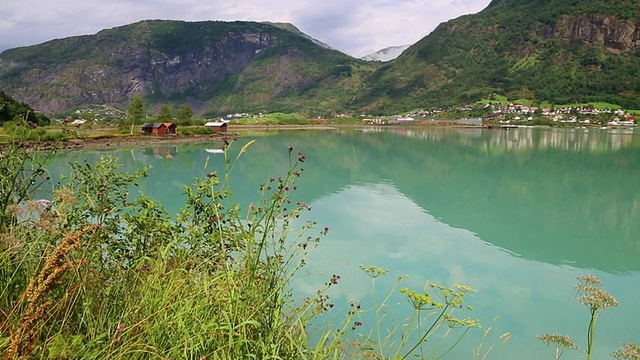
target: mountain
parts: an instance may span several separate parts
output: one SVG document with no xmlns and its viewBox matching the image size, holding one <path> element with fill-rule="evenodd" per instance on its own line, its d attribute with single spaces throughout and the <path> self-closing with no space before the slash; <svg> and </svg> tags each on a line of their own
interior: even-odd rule
<svg viewBox="0 0 640 360">
<path fill-rule="evenodd" d="M 640 4 L 636 0 L 494 0 L 483 11 L 442 23 L 431 33 L 390 61 L 366 61 L 350 57 L 302 33 L 292 24 L 244 22 L 213 22 L 145 21 L 102 31 L 96 34 L 55 40 L 39 45 L 8 50 L 0 54 L 0 89 L 46 113 L 65 112 L 82 105 L 107 104 L 124 109 L 134 95 L 141 93 L 153 112 L 166 104 L 173 106 L 190 105 L 198 117 L 239 112 L 299 112 L 305 115 L 326 117 L 336 113 L 396 114 L 418 109 L 467 104 L 499 94 L 512 100 L 527 99 L 537 103 L 565 104 L 569 103 L 606 102 L 640 110 Z M 390 48 L 385 55 L 393 56 Z"/>
<path fill-rule="evenodd" d="M 286 30 L 293 32 L 297 34 L 310 40 L 317 45 L 329 50 L 335 50 L 330 46 L 306 34 L 301 31 L 291 23 L 278 23 L 266 22 L 266 21 L 262 23 L 264 23 L 272 25 L 280 28 Z"/>
<path fill-rule="evenodd" d="M 640 108 L 640 21 L 640 3 L 635 0 L 494 0 L 480 13 L 461 17 L 441 24 L 430 34 L 406 50 L 397 59 L 378 70 L 368 81 L 369 87 L 366 93 L 362 94 L 354 105 L 376 112 L 387 113 L 409 109 L 466 103 L 489 97 L 494 93 L 506 95 L 511 99 L 523 98 L 559 104 L 578 102 L 604 101 L 630 108 Z"/>
<path fill-rule="evenodd" d="M 404 45 L 400 46 L 393 46 L 382 49 L 374 53 L 365 56 L 360 59 L 368 61 L 378 61 L 385 62 L 390 61 L 396 58 L 401 55 L 403 51 L 407 49 L 411 45 Z"/>
<path fill-rule="evenodd" d="M 0 54 L 0 89 L 46 113 L 68 112 L 76 107 L 94 104 L 111 104 L 126 110 L 126 104 L 138 93 L 142 94 L 151 111 L 157 111 L 164 103 L 177 107 L 184 104 L 190 105 L 196 115 L 216 115 L 237 112 L 294 112 L 304 110 L 310 115 L 329 116 L 336 109 L 344 108 L 359 91 L 367 74 L 374 70 L 376 66 L 319 45 L 293 27 L 252 22 L 192 22 L 155 20 L 145 21 L 101 31 L 97 34 L 53 40 L 39 45 L 7 50 Z"/>
</svg>

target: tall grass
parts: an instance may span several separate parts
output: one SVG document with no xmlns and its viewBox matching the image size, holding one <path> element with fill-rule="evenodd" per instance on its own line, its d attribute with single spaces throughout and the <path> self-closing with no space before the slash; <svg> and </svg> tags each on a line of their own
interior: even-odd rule
<svg viewBox="0 0 640 360">
<path fill-rule="evenodd" d="M 185 208 L 175 220 L 156 202 L 143 196 L 129 201 L 129 191 L 139 177 L 146 176 L 146 168 L 132 175 L 122 172 L 114 158 L 103 158 L 96 164 L 72 164 L 66 183 L 54 191 L 53 207 L 46 209 L 34 207 L 32 212 L 18 216 L 8 231 L 4 232 L 0 257 L 2 284 L 0 311 L 5 315 L 2 325 L 2 343 L 10 358 L 24 358 L 35 355 L 46 357 L 117 358 L 241 358 L 298 357 L 307 352 L 309 344 L 299 342 L 302 329 L 296 322 L 306 310 L 296 309 L 290 301 L 288 282 L 294 272 L 302 266 L 304 256 L 317 243 L 324 230 L 304 240 L 308 246 L 296 246 L 300 241 L 291 242 L 288 237 L 293 231 L 289 218 L 308 208 L 300 204 L 285 211 L 302 156 L 293 155 L 289 171 L 272 186 L 264 184 L 262 200 L 242 216 L 238 206 L 228 202 L 230 188 L 213 173 L 184 190 L 188 199 Z M 303 233 L 314 231 L 312 223 L 301 228 L 296 237 L 300 239 Z M 66 245 L 69 239 L 74 239 L 73 246 Z"/>
<path fill-rule="evenodd" d="M 225 151 L 226 169 L 223 174 L 209 173 L 184 188 L 185 206 L 177 216 L 171 216 L 158 202 L 143 195 L 133 196 L 139 178 L 147 176 L 148 167 L 132 173 L 121 171 L 121 164 L 111 157 L 103 157 L 96 163 L 73 163 L 62 184 L 54 185 L 50 201 L 33 201 L 28 190 L 38 185 L 35 181 L 19 182 L 2 204 L 3 227 L 0 236 L 0 354 L 7 359 L 49 358 L 70 359 L 310 359 L 384 357 L 405 358 L 422 353 L 430 331 L 419 332 L 441 326 L 472 328 L 475 322 L 454 318 L 450 311 L 459 306 L 466 288 L 436 288 L 441 298 L 428 303 L 414 302 L 428 296 L 427 292 L 406 291 L 408 300 L 419 314 L 412 331 L 419 331 L 418 342 L 391 349 L 381 346 L 376 349 L 350 347 L 354 338 L 363 345 L 373 343 L 377 336 L 358 336 L 360 313 L 379 309 L 361 309 L 356 301 L 344 305 L 350 309 L 336 323 L 320 328 L 313 326 L 315 320 L 334 308 L 326 292 L 338 284 L 340 277 L 333 274 L 312 298 L 299 299 L 292 294 L 291 283 L 298 271 L 305 266 L 307 256 L 330 230 L 311 221 L 299 224 L 301 213 L 312 210 L 306 203 L 292 201 L 296 179 L 302 175 L 305 155 L 288 148 L 289 164 L 287 172 L 260 185 L 260 197 L 246 210 L 234 202 L 229 174 L 244 152 L 250 151 L 251 141 L 233 159 Z M 21 161 L 8 172 L 40 176 L 29 159 L 17 158 L 27 148 L 17 142 L 4 155 L 4 161 Z M 428 308 L 441 308 L 440 315 L 427 321 L 421 314 Z"/>
</svg>

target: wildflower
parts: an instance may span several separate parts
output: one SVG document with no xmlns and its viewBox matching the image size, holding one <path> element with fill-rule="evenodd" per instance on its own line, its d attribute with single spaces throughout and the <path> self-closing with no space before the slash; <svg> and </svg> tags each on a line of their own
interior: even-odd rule
<svg viewBox="0 0 640 360">
<path fill-rule="evenodd" d="M 468 328 L 472 328 L 481 327 L 479 322 L 480 321 L 468 318 L 463 319 L 457 318 L 448 314 L 443 314 L 443 321 L 451 328 L 464 327 Z"/>
<path fill-rule="evenodd" d="M 614 358 L 622 360 L 636 360 L 640 359 L 640 347 L 634 343 L 626 342 L 621 344 L 623 344 L 623 348 L 612 353 L 611 354 Z"/>
<path fill-rule="evenodd" d="M 294 149 L 293 145 L 292 147 L 291 145 L 288 149 L 288 152 L 291 153 Z"/>
<path fill-rule="evenodd" d="M 401 293 L 405 294 L 409 303 L 413 308 L 419 310 L 423 310 L 434 306 L 437 304 L 433 300 L 430 294 L 426 292 L 424 293 L 419 293 L 415 291 L 408 288 L 402 288 Z"/>
<path fill-rule="evenodd" d="M 536 337 L 548 346 L 550 346 L 550 344 L 554 344 L 560 348 L 569 349 L 578 349 L 577 345 L 574 342 L 569 336 L 556 334 L 544 334 Z"/>
<path fill-rule="evenodd" d="M 359 268 L 365 272 L 366 274 L 372 278 L 376 278 L 379 276 L 386 274 L 390 270 L 380 268 L 374 265 L 375 266 L 369 266 L 367 267 L 363 265 L 359 265 Z"/>
<path fill-rule="evenodd" d="M 287 185 L 284 189 L 285 192 L 289 192 L 290 190 L 290 189 Z"/>
<path fill-rule="evenodd" d="M 29 148 L 32 146 L 31 142 L 24 142 L 23 145 L 24 146 L 22 147 Z"/>
<path fill-rule="evenodd" d="M 116 343 L 121 341 L 121 336 L 120 336 L 125 329 L 126 328 L 126 324 L 124 323 L 120 323 L 116 330 L 114 334 L 114 340 L 112 341 L 116 342 Z"/>
<path fill-rule="evenodd" d="M 577 350 L 578 347 L 571 338 L 565 335 L 553 334 L 544 334 L 536 337 L 546 345 L 549 350 L 553 355 L 555 359 L 559 359 L 566 351 L 571 350 Z M 551 344 L 555 345 L 555 354 L 551 348 Z"/>
<path fill-rule="evenodd" d="M 576 297 L 579 302 L 587 306 L 594 314 L 596 311 L 611 307 L 619 306 L 618 301 L 611 295 L 607 292 L 598 288 L 603 283 L 593 275 L 582 275 L 577 278 L 581 282 L 576 287 Z"/>
</svg>

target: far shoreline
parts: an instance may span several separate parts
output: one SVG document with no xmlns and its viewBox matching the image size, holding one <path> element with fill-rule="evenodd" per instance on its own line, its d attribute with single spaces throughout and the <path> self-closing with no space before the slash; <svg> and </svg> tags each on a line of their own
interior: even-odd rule
<svg viewBox="0 0 640 360">
<path fill-rule="evenodd" d="M 30 147 L 37 151 L 65 150 L 82 150 L 86 149 L 105 150 L 121 147 L 131 148 L 158 145 L 169 145 L 208 142 L 216 142 L 222 145 L 227 141 L 247 136 L 243 133 L 254 131 L 313 130 L 333 130 L 343 128 L 369 128 L 374 127 L 385 128 L 394 126 L 386 125 L 349 124 L 315 124 L 293 125 L 276 125 L 258 124 L 244 125 L 235 124 L 228 127 L 227 132 L 215 132 L 207 134 L 188 134 L 160 135 L 144 134 L 140 133 L 132 134 L 106 133 L 75 137 L 57 141 L 24 141 L 23 146 Z M 463 129 L 488 129 L 484 126 L 447 126 L 429 125 L 428 128 Z M 0 144 L 0 155 L 6 148 L 8 144 Z M 92 130 L 85 130 L 90 135 Z"/>
</svg>

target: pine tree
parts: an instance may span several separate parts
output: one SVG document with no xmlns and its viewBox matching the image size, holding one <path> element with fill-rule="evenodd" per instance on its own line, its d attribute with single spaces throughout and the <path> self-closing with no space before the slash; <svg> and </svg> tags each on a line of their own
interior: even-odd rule
<svg viewBox="0 0 640 360">
<path fill-rule="evenodd" d="M 142 100 L 142 96 L 139 94 L 137 94 L 130 103 L 128 107 L 128 111 L 127 120 L 133 125 L 137 123 L 142 123 L 143 117 L 144 119 L 145 109 Z"/>
<path fill-rule="evenodd" d="M 193 117 L 193 112 L 189 105 L 184 105 L 180 107 L 176 116 L 178 120 L 183 120 L 181 121 L 189 120 Z"/>
<path fill-rule="evenodd" d="M 173 116 L 169 107 L 170 106 L 164 105 L 163 105 L 160 111 L 160 113 L 158 117 L 158 120 L 161 122 L 168 122 L 172 121 L 173 117 Z"/>
</svg>

